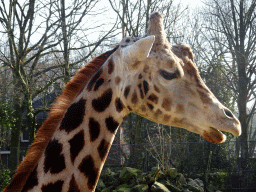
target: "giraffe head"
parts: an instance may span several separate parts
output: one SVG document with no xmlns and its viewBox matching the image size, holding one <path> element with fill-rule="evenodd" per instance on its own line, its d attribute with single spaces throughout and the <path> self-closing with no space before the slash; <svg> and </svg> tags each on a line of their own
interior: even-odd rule
<svg viewBox="0 0 256 192">
<path fill-rule="evenodd" d="M 146 37 L 141 39 L 128 37 L 122 40 L 121 44 L 121 48 L 118 52 L 123 60 L 124 65 L 122 73 L 124 79 L 120 85 L 123 89 L 120 92 L 123 101 L 129 110 L 156 122 L 164 124 L 183 128 L 201 135 L 208 141 L 214 143 L 220 143 L 225 141 L 226 137 L 221 131 L 226 131 L 231 133 L 236 136 L 241 135 L 241 126 L 239 120 L 234 116 L 230 110 L 223 106 L 208 88 L 202 80 L 194 61 L 194 57 L 190 47 L 186 46 L 185 44 L 171 45 L 166 38 L 162 22 L 162 16 L 156 12 L 151 15 L 148 29 Z"/>
</svg>

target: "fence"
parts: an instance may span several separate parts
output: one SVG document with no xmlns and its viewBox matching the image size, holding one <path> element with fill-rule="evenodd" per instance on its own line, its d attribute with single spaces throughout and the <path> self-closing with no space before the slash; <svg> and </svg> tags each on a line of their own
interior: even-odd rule
<svg viewBox="0 0 256 192">
<path fill-rule="evenodd" d="M 158 166 L 165 169 L 169 167 L 175 167 L 181 173 L 188 177 L 194 178 L 198 177 L 206 182 L 210 183 L 218 187 L 219 190 L 224 191 L 256 191 L 256 155 L 254 152 L 253 156 L 246 161 L 247 166 L 243 166 L 241 158 L 235 154 L 236 142 L 231 141 L 220 144 L 213 144 L 206 142 L 167 143 L 152 143 L 154 144 L 147 143 L 139 145 L 129 145 L 127 144 L 123 145 L 113 144 L 106 162 L 106 166 L 128 166 L 140 169 L 148 173 L 153 167 Z"/>
<path fill-rule="evenodd" d="M 138 145 L 120 144 L 113 144 L 110 150 L 105 166 L 119 167 L 122 166 L 128 166 L 140 169 L 145 172 L 149 172 L 154 167 L 158 166 L 164 169 L 171 167 L 175 167 L 181 173 L 188 177 L 194 178 L 198 177 L 207 182 L 211 183 L 216 186 L 220 186 L 217 188 L 222 191 L 256 191 L 256 154 L 253 154 L 253 157 L 249 158 L 247 162 L 247 167 L 243 166 L 242 162 L 239 156 L 236 156 L 235 151 L 236 142 L 231 141 L 221 144 L 213 144 L 206 142 L 167 143 L 147 143 Z M 9 156 L 8 151 L 1 151 L 1 160 L 8 168 Z M 27 148 L 21 148 L 20 161 L 24 158 Z M 204 180 L 208 177 L 208 181 Z"/>
</svg>

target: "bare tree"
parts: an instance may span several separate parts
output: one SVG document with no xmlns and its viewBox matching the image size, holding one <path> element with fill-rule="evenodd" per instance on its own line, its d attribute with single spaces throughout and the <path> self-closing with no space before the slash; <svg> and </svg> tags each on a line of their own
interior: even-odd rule
<svg viewBox="0 0 256 192">
<path fill-rule="evenodd" d="M 225 74 L 231 83 L 234 96 L 237 100 L 237 105 L 239 113 L 239 118 L 242 128 L 242 135 L 238 138 L 237 149 L 237 156 L 239 156 L 239 152 L 241 152 L 241 157 L 243 161 L 241 164 L 244 169 L 247 165 L 247 160 L 249 159 L 248 146 L 248 133 L 249 123 L 255 111 L 256 103 L 255 94 L 256 80 L 255 76 L 256 72 L 255 70 L 256 52 L 255 54 L 256 38 L 255 28 L 256 20 L 256 0 L 243 1 L 225 0 L 220 1 L 214 0 L 206 1 L 206 10 L 204 13 L 204 17 L 206 22 L 205 29 L 206 34 L 205 37 L 209 36 L 208 43 L 212 45 L 217 43 L 219 47 L 223 47 L 221 54 L 224 56 L 226 65 L 228 70 Z M 249 108 L 248 104 L 249 102 L 253 104 Z"/>
<path fill-rule="evenodd" d="M 30 142 L 32 142 L 35 132 L 35 112 L 32 105 L 33 99 L 49 89 L 55 81 L 64 79 L 65 83 L 70 77 L 70 71 L 78 64 L 82 61 L 91 56 L 104 39 L 106 39 L 112 31 L 112 28 L 108 31 L 102 31 L 101 36 L 95 41 L 90 41 L 86 40 L 85 32 L 90 29 L 94 28 L 96 30 L 98 26 L 85 24 L 85 16 L 94 11 L 92 10 L 99 1 L 87 0 L 75 0 L 72 4 L 65 7 L 65 0 L 52 0 L 42 1 L 28 0 L 24 1 L 10 0 L 9 2 L 1 1 L 0 8 L 0 20 L 1 24 L 0 33 L 2 39 L 6 39 L 8 47 L 7 51 L 0 50 L 0 59 L 1 65 L 10 69 L 12 76 L 12 85 L 14 92 L 11 99 L 15 117 L 17 119 L 11 130 L 11 155 L 10 160 L 11 170 L 14 171 L 19 161 L 19 156 L 20 134 L 27 126 L 30 131 Z M 70 52 L 83 49 L 84 48 L 90 48 L 87 54 L 82 56 L 80 59 L 70 63 Z M 23 118 L 24 112 L 26 115 L 26 121 L 24 125 Z M 84 44 L 77 44 L 76 39 L 79 39 Z M 52 62 L 57 59 L 59 62 Z M 100 13 L 93 12 L 95 15 Z M 64 73 L 59 72 L 64 71 Z"/>
<path fill-rule="evenodd" d="M 74 4 L 66 7 L 66 4 L 65 0 L 59 0 L 56 5 L 56 12 L 59 11 L 59 16 L 61 24 L 61 29 L 62 33 L 61 36 L 63 40 L 62 43 L 62 50 L 64 61 L 64 81 L 67 82 L 71 76 L 70 71 L 70 67 L 74 66 L 78 63 L 86 59 L 91 56 L 94 51 L 100 46 L 102 42 L 111 37 L 115 27 L 115 23 L 114 21 L 112 28 L 110 23 L 102 22 L 97 25 L 93 27 L 87 24 L 83 28 L 85 18 L 88 14 L 93 15 L 99 15 L 104 12 L 107 12 L 107 9 L 105 8 L 98 10 L 92 10 L 100 0 L 92 1 L 94 0 L 75 0 L 71 3 Z M 75 61 L 74 63 L 70 63 L 70 52 L 76 52 L 80 50 L 86 48 L 90 48 L 90 50 L 87 54 L 83 54 L 83 55 L 80 59 Z M 104 26 L 108 29 L 102 32 L 101 36 L 96 40 L 89 41 L 86 35 L 79 35 L 79 31 L 84 34 L 88 31 L 88 33 L 97 32 L 97 28 L 99 30 L 104 28 Z M 76 43 L 78 40 L 80 44 Z M 86 22 L 88 22 L 88 18 Z"/>
<path fill-rule="evenodd" d="M 129 36 L 133 36 L 137 37 L 145 33 L 148 24 L 149 14 L 155 11 L 158 11 L 165 15 L 164 20 L 164 24 L 167 31 L 166 31 L 169 41 L 171 37 L 172 39 L 172 34 L 177 30 L 176 26 L 174 27 L 182 17 L 187 9 L 182 7 L 180 3 L 176 5 L 174 4 L 174 0 L 169 1 L 167 0 L 162 1 L 150 0 L 138 0 L 140 1 L 127 0 L 117 1 L 113 0 L 109 0 L 111 6 L 114 11 L 117 15 L 121 23 L 122 37 Z"/>
</svg>

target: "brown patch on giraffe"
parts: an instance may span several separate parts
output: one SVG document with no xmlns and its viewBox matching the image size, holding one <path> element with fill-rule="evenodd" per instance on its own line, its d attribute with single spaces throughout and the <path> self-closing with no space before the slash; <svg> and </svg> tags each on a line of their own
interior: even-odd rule
<svg viewBox="0 0 256 192">
<path fill-rule="evenodd" d="M 111 88 L 110 88 L 106 90 L 99 98 L 95 99 L 92 100 L 92 105 L 95 111 L 100 112 L 102 112 L 106 110 L 110 104 L 112 100 L 112 97 L 113 93 Z"/>
<path fill-rule="evenodd" d="M 124 106 L 123 103 L 120 98 L 116 98 L 115 103 L 116 109 L 119 113 L 123 110 Z"/>
<path fill-rule="evenodd" d="M 169 122 L 171 117 L 170 115 L 164 115 L 164 118 L 163 119 L 165 123 Z"/>
<path fill-rule="evenodd" d="M 176 117 L 175 117 L 172 122 L 175 126 L 181 126 L 183 123 L 185 119 L 186 118 L 182 118 L 180 119 Z"/>
<path fill-rule="evenodd" d="M 128 38 L 124 41 L 127 43 L 128 43 L 132 40 Z"/>
<path fill-rule="evenodd" d="M 122 79 L 118 76 L 116 77 L 115 78 L 115 84 L 118 85 L 120 84 L 121 80 Z"/>
<path fill-rule="evenodd" d="M 196 85 L 198 88 L 205 89 L 204 83 L 203 82 L 200 76 L 199 77 L 199 72 L 197 71 L 196 70 L 197 74 L 193 74 L 190 76 L 194 77 L 194 79 L 196 83 Z"/>
<path fill-rule="evenodd" d="M 199 74 L 199 72 L 194 62 L 194 56 L 192 52 L 191 48 L 181 43 L 182 44 L 172 46 L 172 50 L 174 54 L 180 58 L 185 64 L 184 71 L 187 72 L 187 73 L 192 79 L 193 77 L 196 82 L 197 87 L 201 88 L 205 88 L 204 82 L 202 80 Z"/>
<path fill-rule="evenodd" d="M 87 88 L 88 91 L 91 91 L 94 85 L 102 73 L 103 71 L 104 70 L 100 69 L 99 70 L 92 78 L 89 82 Z"/>
<path fill-rule="evenodd" d="M 154 90 L 158 93 L 160 93 L 160 89 L 155 85 L 154 86 Z"/>
<path fill-rule="evenodd" d="M 145 65 L 143 71 L 144 72 L 146 73 L 149 72 L 149 68 L 150 69 L 148 65 Z"/>
<path fill-rule="evenodd" d="M 194 78 L 199 77 L 200 77 L 199 72 L 196 66 L 193 62 L 187 60 L 183 60 L 184 63 L 185 61 L 186 66 L 185 64 L 185 68 L 186 70 L 188 75 Z"/>
<path fill-rule="evenodd" d="M 69 184 L 69 188 L 68 192 L 80 192 L 79 188 L 75 180 L 75 178 L 73 174 Z"/>
<path fill-rule="evenodd" d="M 185 62 L 187 61 L 183 61 L 186 63 L 185 67 L 184 67 L 187 73 L 193 80 L 194 81 L 196 82 L 196 86 L 202 89 L 206 88 L 205 87 L 204 83 L 200 76 L 199 72 L 196 66 L 193 62 L 189 61 Z"/>
<path fill-rule="evenodd" d="M 170 111 L 171 110 L 172 100 L 169 98 L 164 98 L 162 104 L 162 109 L 163 107 L 166 111 Z"/>
<path fill-rule="evenodd" d="M 195 91 L 191 89 L 191 86 L 189 82 L 185 80 L 184 83 L 185 81 L 185 85 L 184 85 L 186 90 L 191 93 L 191 95 L 195 96 L 196 95 Z"/>
<path fill-rule="evenodd" d="M 130 87 L 132 86 L 129 85 L 127 86 L 126 87 L 124 91 L 124 98 L 125 96 L 126 100 L 130 92 Z"/>
<path fill-rule="evenodd" d="M 138 97 L 137 96 L 136 89 L 132 95 L 131 101 L 134 105 L 135 104 L 138 102 Z"/>
<path fill-rule="evenodd" d="M 132 111 L 131 107 L 129 106 L 127 106 L 128 110 L 131 111 Z"/>
<path fill-rule="evenodd" d="M 58 182 L 47 184 L 49 185 L 43 185 L 42 188 L 42 192 L 48 192 L 52 191 L 57 192 L 61 192 L 62 190 L 62 188 L 64 181 L 60 180 L 56 181 Z"/>
<path fill-rule="evenodd" d="M 145 96 L 146 96 L 149 90 L 149 86 L 148 82 L 144 80 L 143 83 L 144 92 Z"/>
<path fill-rule="evenodd" d="M 148 101 L 149 100 L 155 103 L 156 105 L 158 102 L 158 97 L 154 94 L 153 93 L 148 97 Z"/>
<path fill-rule="evenodd" d="M 191 48 L 182 43 L 181 43 L 177 45 L 173 45 L 172 48 L 173 53 L 181 59 L 184 60 L 188 60 L 185 58 L 189 58 L 193 63 L 194 61 L 194 56 L 192 52 Z"/>
<path fill-rule="evenodd" d="M 152 81 L 152 73 L 150 71 L 149 76 L 149 80 Z"/>
<path fill-rule="evenodd" d="M 97 80 L 97 82 L 96 82 L 94 87 L 94 91 L 97 91 L 102 84 L 103 86 L 104 80 L 103 78 L 99 78 L 101 79 Z"/>
<path fill-rule="evenodd" d="M 92 190 L 96 185 L 97 181 L 99 177 L 100 172 L 98 168 L 95 167 L 94 161 L 91 155 L 87 155 L 82 161 L 78 168 L 84 175 L 84 176 L 88 178 L 88 184 L 87 182 L 88 188 Z"/>
<path fill-rule="evenodd" d="M 119 124 L 114 118 L 110 116 L 111 117 L 106 118 L 105 120 L 106 126 L 109 131 L 114 134 L 119 125 Z"/>
<path fill-rule="evenodd" d="M 138 79 L 142 79 L 143 75 L 142 77 L 142 74 L 139 74 Z"/>
<path fill-rule="evenodd" d="M 60 143 L 55 139 L 54 139 L 50 142 L 49 142 L 47 146 L 45 151 L 44 168 L 44 172 L 46 173 L 49 171 L 53 174 L 59 173 L 65 169 L 66 168 L 64 155 L 62 153 L 63 145 Z"/>
<path fill-rule="evenodd" d="M 62 121 L 59 129 L 61 130 L 65 130 L 68 134 L 69 133 L 78 127 L 83 121 L 83 120 L 85 113 L 85 108 L 86 100 L 82 99 L 80 99 L 80 101 L 71 105 L 68 109 Z"/>
<path fill-rule="evenodd" d="M 21 192 L 24 192 L 29 190 L 38 185 L 37 170 L 38 164 L 33 171 L 32 171 L 27 180 Z"/>
<path fill-rule="evenodd" d="M 113 73 L 114 69 L 114 65 L 113 58 L 110 58 L 108 62 L 108 74 L 109 74 Z"/>
<path fill-rule="evenodd" d="M 75 158 L 76 158 L 79 153 L 83 148 L 85 144 L 84 139 L 84 130 L 82 130 L 76 134 L 73 138 L 69 140 L 70 148 L 70 154 L 72 163 L 74 163 Z"/>
<path fill-rule="evenodd" d="M 138 86 L 140 93 L 141 98 L 144 99 L 144 93 L 143 95 L 142 85 L 140 83 Z"/>
<path fill-rule="evenodd" d="M 197 90 L 200 97 L 200 98 L 204 104 L 208 104 L 212 103 L 212 99 L 211 99 L 209 94 L 208 93 L 204 93 L 206 92 L 199 89 Z"/>
<path fill-rule="evenodd" d="M 141 109 L 144 113 L 146 111 L 146 107 L 147 106 L 143 105 L 142 104 Z"/>
<path fill-rule="evenodd" d="M 100 125 L 98 121 L 97 121 L 93 118 L 89 118 L 89 126 L 90 140 L 91 142 L 95 141 L 98 137 L 100 133 Z"/>
<path fill-rule="evenodd" d="M 60 123 L 63 118 L 66 111 L 75 97 L 80 94 L 92 77 L 99 69 L 105 62 L 110 56 L 110 55 L 116 51 L 119 46 L 116 46 L 115 48 L 102 54 L 95 58 L 76 73 L 74 77 L 67 83 L 61 95 L 59 95 L 50 110 L 48 117 L 38 131 L 37 130 L 36 136 L 34 141 L 31 145 L 23 161 L 19 165 L 16 172 L 13 177 L 10 183 L 3 192 L 13 192 L 14 190 L 19 191 L 23 188 L 25 182 L 29 176 L 36 166 L 40 157 L 41 157 L 48 143 L 51 139 L 57 127 Z"/>
<path fill-rule="evenodd" d="M 110 147 L 110 143 L 108 142 L 104 139 L 103 138 L 100 144 L 97 149 L 98 149 L 98 152 L 100 157 L 102 161 L 105 161 L 108 151 Z"/>
<path fill-rule="evenodd" d="M 155 107 L 151 104 L 147 103 L 148 108 L 151 110 L 155 109 L 153 108 Z"/>
<path fill-rule="evenodd" d="M 187 74 L 191 77 L 195 78 L 196 69 L 194 69 L 190 67 L 186 70 L 187 72 Z"/>
<path fill-rule="evenodd" d="M 170 58 L 168 58 L 167 63 L 170 68 L 173 68 L 176 62 L 174 58 L 172 57 Z"/>
<path fill-rule="evenodd" d="M 159 109 L 157 109 L 157 111 L 155 113 L 155 117 L 157 118 L 164 113 Z"/>
<path fill-rule="evenodd" d="M 185 109 L 183 105 L 179 104 L 177 104 L 176 109 L 176 111 L 175 112 L 179 114 L 186 112 L 185 111 Z"/>
<path fill-rule="evenodd" d="M 139 66 L 141 62 L 140 61 L 136 61 L 131 65 L 132 69 L 135 69 L 139 67 L 137 66 Z"/>
</svg>

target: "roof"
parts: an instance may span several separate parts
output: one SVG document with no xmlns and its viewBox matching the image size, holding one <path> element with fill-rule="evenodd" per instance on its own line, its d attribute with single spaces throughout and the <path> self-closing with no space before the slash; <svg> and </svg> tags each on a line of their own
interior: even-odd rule
<svg viewBox="0 0 256 192">
<path fill-rule="evenodd" d="M 60 90 L 56 90 L 52 91 L 52 92 L 48 94 L 44 97 L 39 98 L 33 101 L 32 105 L 34 109 L 35 113 L 36 112 L 39 110 L 43 109 L 44 106 L 49 107 L 51 104 L 55 99 L 61 92 Z M 42 111 L 38 113 L 36 117 L 36 120 L 45 120 L 47 117 L 48 112 L 46 111 Z M 26 119 L 26 116 L 27 112 L 25 112 L 23 118 Z"/>
</svg>

